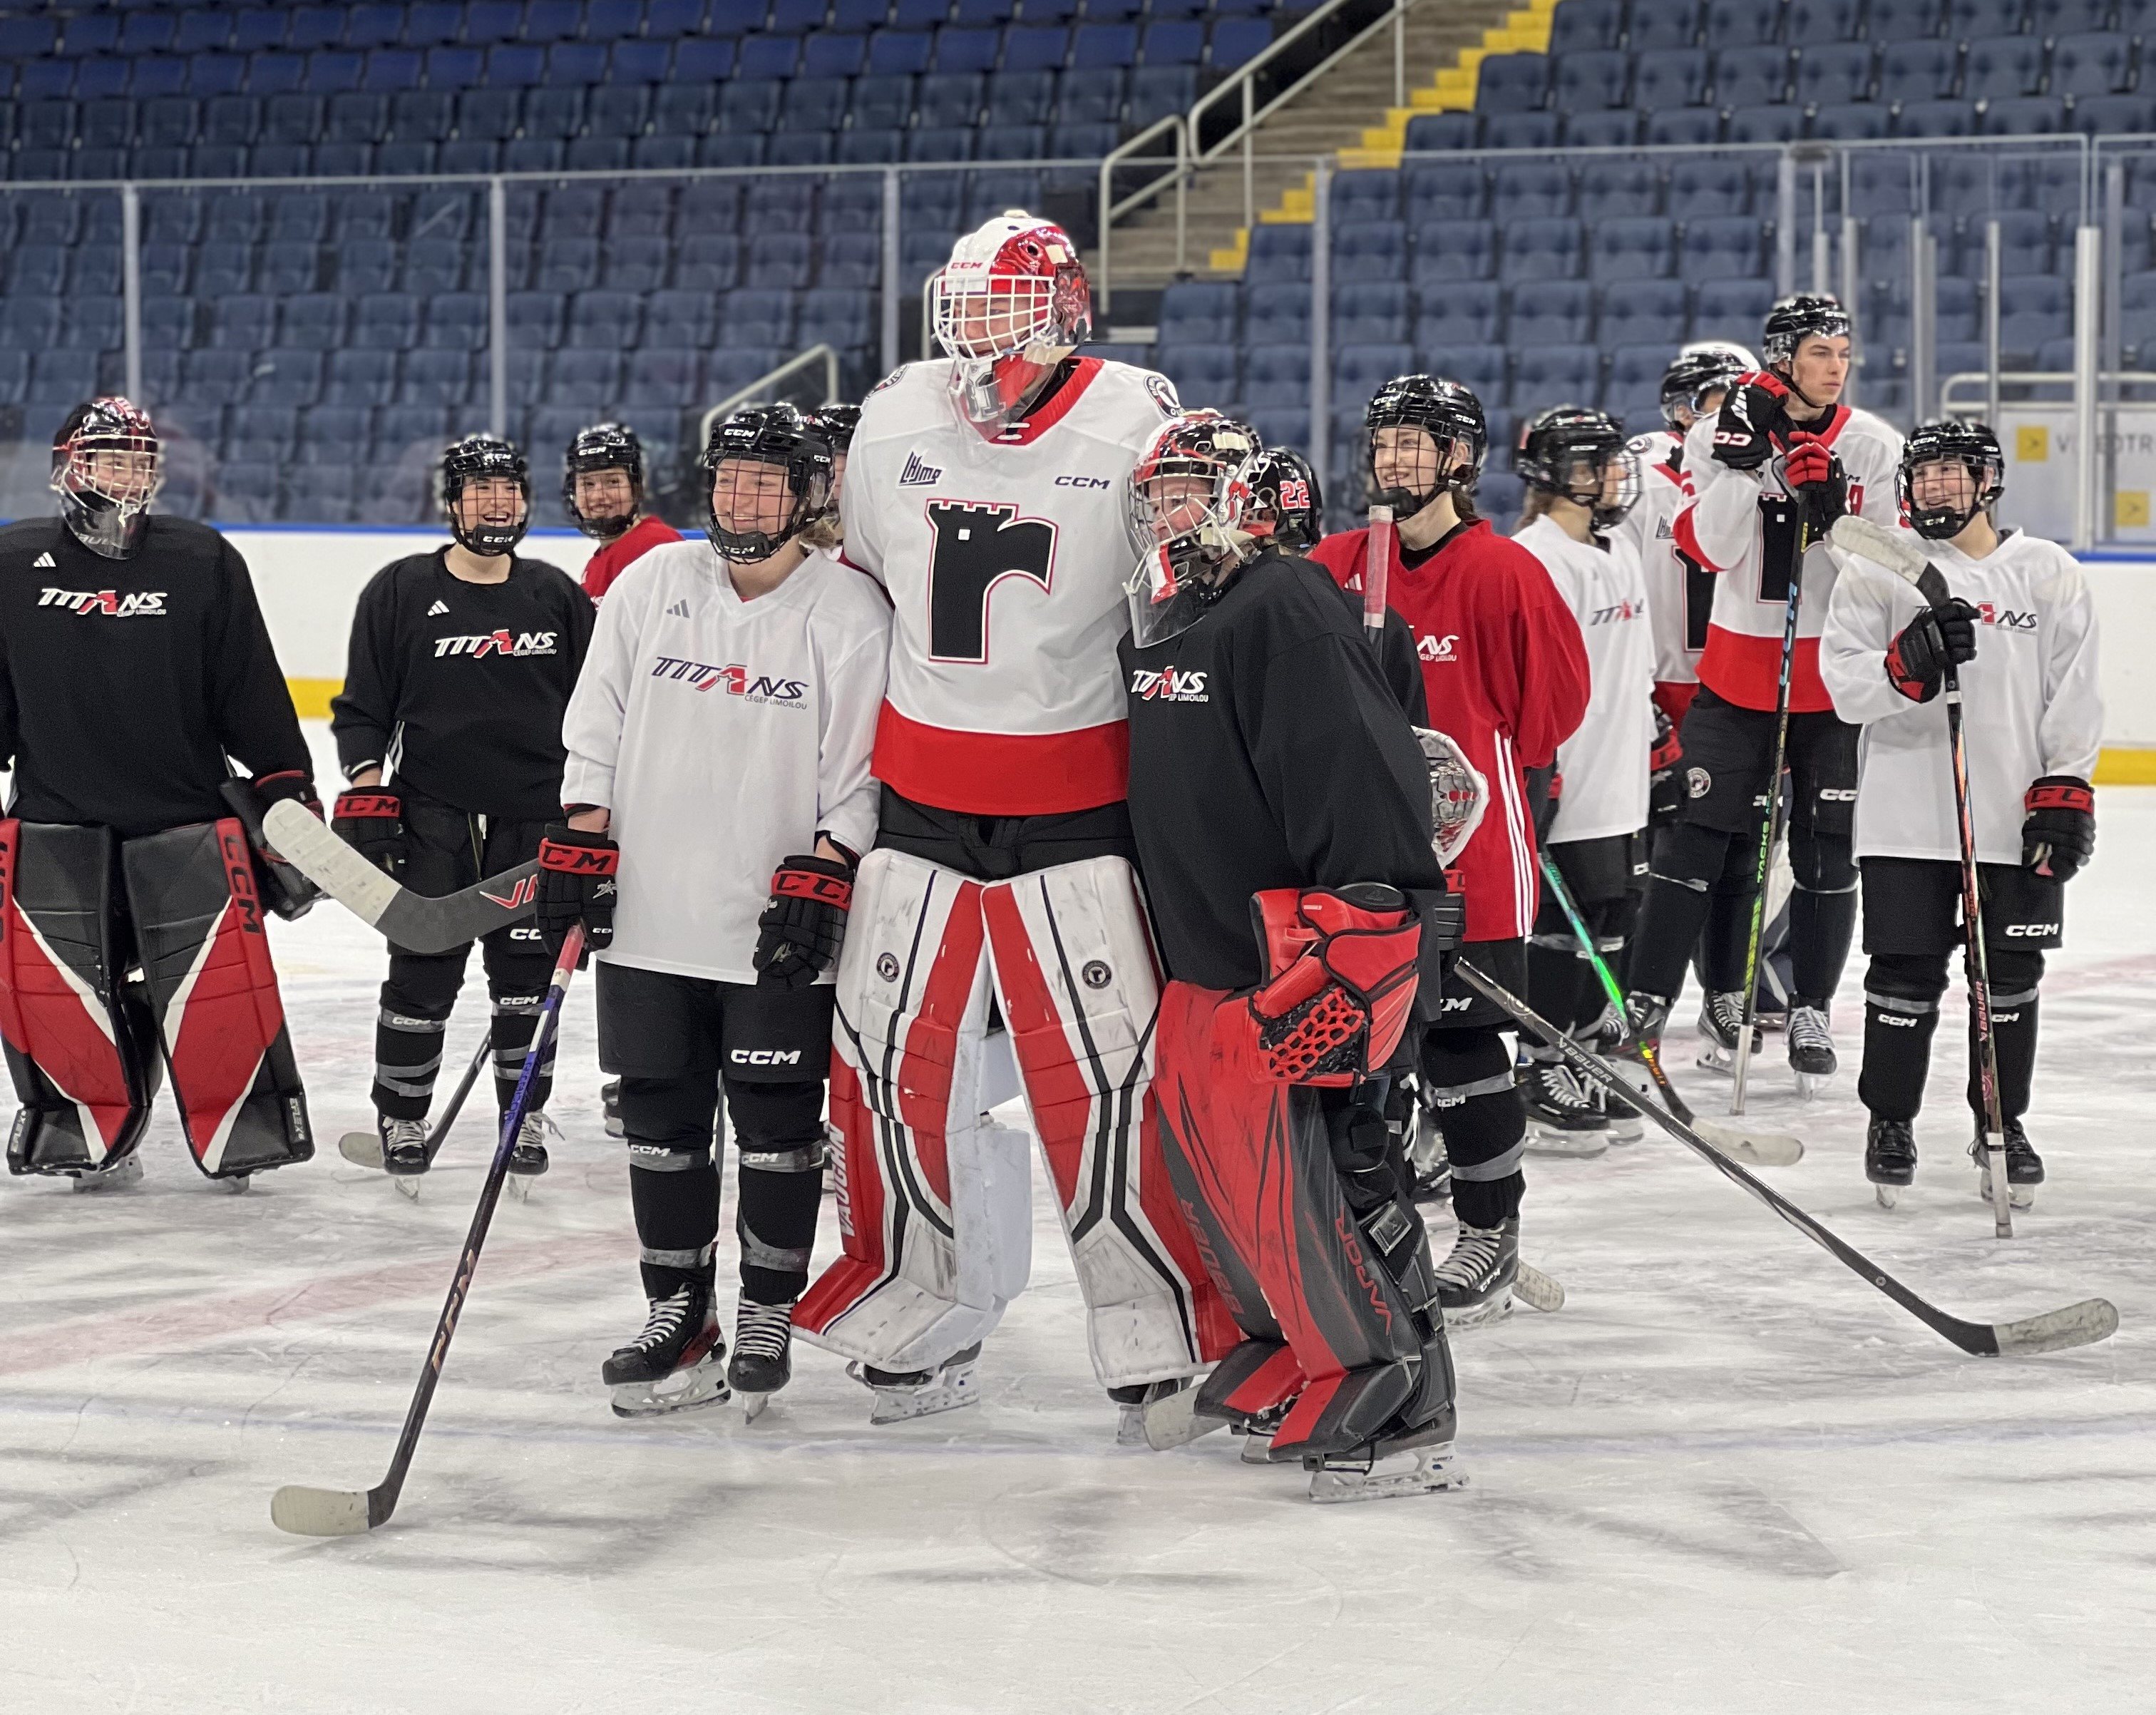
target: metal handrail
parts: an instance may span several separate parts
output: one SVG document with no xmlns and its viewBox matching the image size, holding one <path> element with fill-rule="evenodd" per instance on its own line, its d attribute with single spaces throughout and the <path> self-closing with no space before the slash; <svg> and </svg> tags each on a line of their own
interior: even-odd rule
<svg viewBox="0 0 2156 1715">
<path fill-rule="evenodd" d="M 1112 304 L 1111 234 L 1114 221 L 1128 210 L 1152 198 L 1170 178 L 1173 180 L 1177 201 L 1178 266 L 1181 270 L 1184 249 L 1186 189 L 1188 180 L 1187 141 L 1183 115 L 1172 114 L 1154 123 L 1113 151 L 1102 162 L 1099 169 L 1096 208 L 1098 213 L 1101 307 L 1105 319 Z M 1164 131 L 1173 136 L 1175 166 L 1172 171 L 1118 202 L 1112 202 L 1111 174 L 1117 162 L 1132 156 Z"/>
<path fill-rule="evenodd" d="M 713 426 L 740 406 L 776 387 L 781 381 L 820 362 L 824 370 L 824 403 L 832 403 L 839 398 L 839 363 L 838 353 L 829 344 L 819 342 L 763 374 L 708 409 L 700 420 L 700 445 L 708 445 Z"/>
</svg>

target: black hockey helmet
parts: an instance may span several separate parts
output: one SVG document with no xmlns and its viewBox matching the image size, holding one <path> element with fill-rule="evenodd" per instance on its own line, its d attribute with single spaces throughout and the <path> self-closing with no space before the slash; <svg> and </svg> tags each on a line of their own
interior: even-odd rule
<svg viewBox="0 0 2156 1715">
<path fill-rule="evenodd" d="M 1323 499 L 1318 477 L 1309 460 L 1295 449 L 1284 448 L 1265 449 L 1250 463 L 1245 476 L 1253 496 L 1245 516 L 1250 533 L 1291 554 L 1301 554 L 1315 546 L 1323 535 Z"/>
<path fill-rule="evenodd" d="M 829 511 L 834 459 L 829 440 L 794 404 L 783 402 L 742 408 L 714 425 L 698 465 L 706 476 L 707 533 L 722 557 L 747 564 L 767 559 Z M 778 531 L 733 531 L 721 524 L 712 496 L 721 465 L 731 460 L 768 464 L 784 469 L 792 503 L 785 521 Z"/>
<path fill-rule="evenodd" d="M 1682 436 L 1701 409 L 1705 396 L 1718 389 L 1725 390 L 1738 375 L 1758 369 L 1758 362 L 1748 351 L 1731 342 L 1704 341 L 1685 345 L 1666 368 L 1661 384 L 1660 403 L 1665 422 L 1672 432 Z"/>
<path fill-rule="evenodd" d="M 645 474 L 644 454 L 639 438 L 633 429 L 619 423 L 605 422 L 583 428 L 573 436 L 565 455 L 562 496 L 566 515 L 582 532 L 603 542 L 613 541 L 624 532 L 635 520 L 644 499 Z M 587 516 L 576 503 L 577 478 L 581 474 L 619 469 L 627 473 L 631 490 L 630 506 L 625 513 Z"/>
<path fill-rule="evenodd" d="M 1853 326 L 1849 314 L 1835 297 L 1822 293 L 1796 293 L 1779 300 L 1770 308 L 1763 326 L 1761 351 L 1768 367 L 1785 372 L 1802 341 L 1808 336 L 1850 337 Z"/>
<path fill-rule="evenodd" d="M 162 481 L 162 444 L 147 413 L 123 397 L 105 396 L 85 402 L 72 410 L 54 437 L 50 485 L 59 498 L 62 516 L 71 534 L 90 551 L 111 560 L 129 558 L 140 547 L 149 506 Z"/>
<path fill-rule="evenodd" d="M 1389 505 L 1397 519 L 1405 519 L 1423 510 L 1449 487 L 1460 502 L 1470 501 L 1481 476 L 1487 447 L 1487 429 L 1481 402 L 1471 389 L 1455 381 L 1422 373 L 1395 377 L 1379 387 L 1366 410 L 1366 463 L 1373 500 Z M 1383 428 L 1415 426 L 1428 430 L 1438 448 L 1438 464 L 1427 486 L 1379 488 L 1375 472 L 1376 436 Z"/>
<path fill-rule="evenodd" d="M 1522 427 L 1514 451 L 1513 470 L 1530 488 L 1565 499 L 1590 510 L 1596 531 L 1607 531 L 1620 521 L 1639 496 L 1638 460 L 1628 447 L 1621 424 L 1607 413 L 1573 404 L 1559 404 L 1538 413 Z M 1613 468 L 1620 474 L 1614 486 L 1609 477 Z"/>
<path fill-rule="evenodd" d="M 839 402 L 820 406 L 808 414 L 808 423 L 824 434 L 834 456 L 847 453 L 861 415 L 861 407 L 855 403 Z"/>
<path fill-rule="evenodd" d="M 444 452 L 441 467 L 441 498 L 454 538 L 470 552 L 484 558 L 509 554 L 523 538 L 529 526 L 531 491 L 528 464 L 521 452 L 510 441 L 490 435 L 470 434 L 451 444 Z M 457 502 L 467 484 L 494 479 L 507 479 L 516 484 L 524 501 L 514 525 L 495 524 L 484 520 L 469 526 L 461 521 Z"/>
<path fill-rule="evenodd" d="M 1989 511 L 2004 492 L 2003 451 L 1993 429 L 1981 422 L 1948 419 L 1917 426 L 1903 444 L 1897 479 L 1897 498 L 1903 514 L 1917 534 L 1930 541 L 1948 540 L 1960 533 L 1979 513 Z M 1919 506 L 1915 496 L 1916 476 L 1922 467 L 1942 464 L 1958 464 L 1968 470 L 1971 479 L 1970 499 L 1966 505 Z"/>
</svg>

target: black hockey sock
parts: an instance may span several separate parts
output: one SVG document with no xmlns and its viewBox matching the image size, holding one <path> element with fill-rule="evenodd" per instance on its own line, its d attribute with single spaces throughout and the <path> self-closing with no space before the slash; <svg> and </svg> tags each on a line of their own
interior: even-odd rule
<svg viewBox="0 0 2156 1715">
<path fill-rule="evenodd" d="M 1866 972 L 1865 1044 L 1857 1091 L 1861 1102 L 1875 1117 L 1912 1122 L 1922 1107 L 1933 1040 L 1938 1026 L 1939 999 L 1946 983 L 1947 955 L 1874 954 Z"/>
<path fill-rule="evenodd" d="M 1535 1011 L 1562 1027 L 1570 1029 L 1578 988 L 1578 973 L 1584 963 L 1578 956 L 1577 942 L 1569 928 L 1560 921 L 1559 933 L 1544 932 L 1538 920 L 1536 933 L 1530 938 L 1527 952 L 1527 1001 Z"/>
<path fill-rule="evenodd" d="M 1451 1199 L 1456 1219 L 1470 1225 L 1486 1230 L 1494 1229 L 1520 1212 L 1524 1192 L 1524 1174 L 1517 1169 L 1495 1180 L 1478 1181 L 1461 1178 L 1455 1165 Z"/>
<path fill-rule="evenodd" d="M 1853 937 L 1858 909 L 1858 896 L 1853 881 L 1845 891 L 1815 891 L 1799 886 L 1792 895 L 1790 930 L 1793 998 L 1799 1003 L 1826 1008 L 1839 986 Z"/>
<path fill-rule="evenodd" d="M 1626 972 L 1625 988 L 1669 999 L 1678 992 L 1693 947 L 1709 916 L 1711 885 L 1721 874 L 1731 834 L 1679 823 L 1664 829 L 1658 838 Z"/>
<path fill-rule="evenodd" d="M 490 1028 L 498 1111 L 506 1114 L 511 1106 L 536 1026 L 542 999 L 521 996 L 502 996 L 495 1000 Z M 550 1042 L 537 1071 L 528 1112 L 539 1112 L 550 1096 L 557 1042 Z"/>
<path fill-rule="evenodd" d="M 641 1274 L 647 1297 L 665 1298 L 690 1280 L 712 1278 L 720 1196 L 717 1171 L 707 1151 L 699 1157 L 690 1152 L 631 1160 L 630 1182 L 633 1209 L 641 1251 Z"/>
<path fill-rule="evenodd" d="M 824 1087 L 821 1081 L 781 1084 L 747 1084 L 728 1080 L 725 1092 L 734 1124 L 739 1162 L 737 1225 L 742 1297 L 761 1304 L 791 1304 L 804 1291 L 821 1201 L 824 1145 L 820 1114 Z"/>
<path fill-rule="evenodd" d="M 2026 1112 L 2030 1097 L 2038 1029 L 2038 988 L 2044 963 L 2041 952 L 2012 953 L 1990 951 L 1986 957 L 1990 968 L 1991 1019 L 1998 1063 L 2002 1117 L 2016 1118 Z M 1971 1111 L 1981 1118 L 1984 1112 L 1980 1064 L 1972 1006 L 1969 1019 L 1969 1074 L 1966 1093 Z"/>
<path fill-rule="evenodd" d="M 426 1118 L 442 1060 L 447 1018 L 428 1018 L 393 1008 L 386 992 L 378 1015 L 375 1041 L 376 1065 L 371 1097 L 377 1112 L 390 1118 L 416 1121 Z"/>
<path fill-rule="evenodd" d="M 1493 1226 L 1517 1210 L 1525 1183 L 1521 1169 L 1527 1115 L 1502 1035 L 1493 1027 L 1459 1030 L 1431 1030 L 1424 1036 L 1421 1071 L 1452 1168 L 1454 1205 L 1458 1217 L 1478 1226 Z"/>
</svg>

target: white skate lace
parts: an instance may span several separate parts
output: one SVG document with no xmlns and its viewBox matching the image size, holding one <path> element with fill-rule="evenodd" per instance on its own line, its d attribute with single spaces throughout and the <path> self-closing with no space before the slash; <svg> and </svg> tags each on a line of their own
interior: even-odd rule
<svg viewBox="0 0 2156 1715">
<path fill-rule="evenodd" d="M 646 1326 L 641 1334 L 630 1343 L 633 1349 L 649 1352 L 661 1347 L 675 1337 L 690 1311 L 693 1296 L 690 1287 L 683 1286 L 668 1298 L 651 1300 Z"/>
<path fill-rule="evenodd" d="M 1496 1230 L 1483 1230 L 1461 1225 L 1456 1244 L 1445 1261 L 1433 1271 L 1438 1281 L 1470 1289 L 1477 1286 L 1494 1267 L 1502 1249 L 1502 1233 Z"/>
<path fill-rule="evenodd" d="M 769 1305 L 745 1301 L 740 1305 L 736 1341 L 737 1353 L 777 1359 L 786 1356 L 789 1348 L 791 1305 Z"/>
<path fill-rule="evenodd" d="M 383 1141 L 384 1152 L 388 1153 L 406 1145 L 424 1145 L 428 1133 L 427 1123 L 422 1120 L 396 1119 L 390 1121 Z"/>
<path fill-rule="evenodd" d="M 1815 1050 L 1831 1050 L 1833 1046 L 1827 1014 L 1820 1009 L 1806 1006 L 1798 1006 L 1792 1009 L 1789 1018 L 1788 1032 L 1792 1051 Z"/>
<path fill-rule="evenodd" d="M 561 1135 L 558 1128 L 545 1112 L 528 1113 L 521 1122 L 517 1140 L 519 1146 L 536 1144 L 543 1147 L 552 1139 L 558 1138 Z"/>
<path fill-rule="evenodd" d="M 1713 994 L 1709 1002 L 1708 1013 L 1710 1022 L 1717 1037 L 1725 1046 L 1733 1045 L 1743 1024 L 1743 999 L 1741 994 L 1724 992 Z"/>
<path fill-rule="evenodd" d="M 1585 1091 L 1577 1076 L 1569 1066 L 1562 1064 L 1538 1063 L 1536 1073 L 1545 1101 L 1553 1107 L 1584 1112 L 1589 1110 L 1590 1103 Z"/>
</svg>

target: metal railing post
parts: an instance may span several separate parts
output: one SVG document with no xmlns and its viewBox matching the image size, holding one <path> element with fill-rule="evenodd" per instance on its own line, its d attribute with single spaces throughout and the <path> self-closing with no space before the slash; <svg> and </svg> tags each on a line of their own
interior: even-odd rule
<svg viewBox="0 0 2156 1715">
<path fill-rule="evenodd" d="M 2087 223 L 2086 214 L 2075 235 L 2074 429 L 2076 452 L 2074 534 L 2070 547 L 2078 551 L 2093 544 L 2097 505 L 2097 413 L 2099 317 L 2103 252 L 2102 228 Z"/>
<path fill-rule="evenodd" d="M 1796 170 L 1794 151 L 1785 145 L 1779 158 L 1777 177 L 1776 257 L 1776 295 L 1787 297 L 1795 288 Z"/>
<path fill-rule="evenodd" d="M 2123 389 L 2115 377 L 2123 368 L 2123 164 L 2114 159 L 2104 167 L 2102 181 L 2104 253 L 2100 384 L 2103 410 L 2102 475 L 2100 488 L 2099 524 L 2105 542 L 2116 538 L 2118 525 L 2116 502 L 2119 406 Z"/>
<path fill-rule="evenodd" d="M 489 414 L 490 433 L 499 438 L 507 436 L 509 347 L 506 315 L 506 189 L 504 179 L 497 175 L 489 180 L 489 297 L 490 326 Z"/>
<path fill-rule="evenodd" d="M 1403 108 L 1407 105 L 1405 76 L 1404 0 L 1394 0 L 1393 10 L 1394 84 L 1394 107 Z"/>
<path fill-rule="evenodd" d="M 1995 429 L 2000 413 L 2002 356 L 2000 341 L 2001 228 L 1997 218 L 1988 218 L 1984 229 L 1985 253 L 1985 295 L 1984 322 L 1987 371 L 1986 407 L 1987 420 Z"/>
<path fill-rule="evenodd" d="M 139 186 L 131 181 L 122 187 L 123 309 L 124 321 L 125 386 L 126 397 L 138 405 L 143 404 L 143 352 L 141 325 L 141 217 Z"/>
<path fill-rule="evenodd" d="M 1937 247 L 1923 213 L 1911 217 L 1912 407 L 1914 423 L 1931 421 L 1939 414 L 1936 357 L 1936 295 Z"/>
<path fill-rule="evenodd" d="M 1811 253 L 1812 290 L 1823 295 L 1832 292 L 1832 277 L 1830 235 L 1825 222 L 1823 164 L 1815 162 L 1813 177 L 1814 209 Z"/>
<path fill-rule="evenodd" d="M 1863 347 L 1864 321 L 1859 301 L 1861 277 L 1859 264 L 1860 222 L 1845 211 L 1840 221 L 1840 285 L 1839 295 L 1857 334 L 1843 399 L 1853 407 L 1861 403 L 1861 375 L 1865 360 Z"/>
<path fill-rule="evenodd" d="M 1187 193 L 1190 175 L 1188 165 L 1188 141 L 1184 129 L 1178 126 L 1174 134 L 1177 176 L 1175 190 L 1176 203 L 1176 265 L 1178 276 L 1187 271 Z M 1110 222 L 1105 211 L 1101 216 L 1104 237 Z"/>
<path fill-rule="evenodd" d="M 1329 474 L 1330 405 L 1330 281 L 1331 270 L 1329 212 L 1332 167 L 1330 160 L 1321 157 L 1315 169 L 1312 257 L 1311 424 L 1308 446 L 1312 464 L 1322 484 Z"/>
<path fill-rule="evenodd" d="M 1255 226 L 1252 127 L 1253 124 L 1254 99 L 1252 81 L 1246 77 L 1242 82 L 1242 183 L 1245 229 L 1249 230 Z"/>
<path fill-rule="evenodd" d="M 880 362 L 886 377 L 899 367 L 900 311 L 901 306 L 900 175 L 896 167 L 886 167 L 882 176 L 881 291 L 880 295 Z M 1106 232 L 1103 228 L 1104 262 Z M 1104 266 L 1104 303 L 1106 284 Z"/>
</svg>

